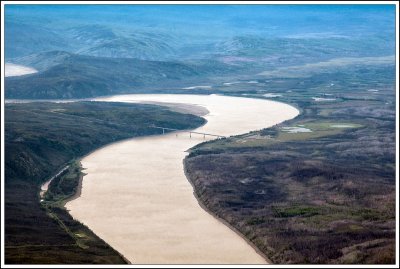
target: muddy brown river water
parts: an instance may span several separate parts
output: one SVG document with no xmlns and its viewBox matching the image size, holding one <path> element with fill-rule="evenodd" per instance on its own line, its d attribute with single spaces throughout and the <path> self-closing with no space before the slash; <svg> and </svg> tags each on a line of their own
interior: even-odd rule
<svg viewBox="0 0 400 269">
<path fill-rule="evenodd" d="M 170 134 L 130 139 L 101 148 L 82 159 L 82 164 L 87 174 L 83 179 L 81 196 L 65 205 L 72 216 L 86 225 L 104 240 L 128 259 L 132 264 L 267 264 L 266 260 L 240 236 L 201 208 L 193 193 L 193 189 L 184 174 L 183 161 L 189 148 L 204 141 L 203 135 L 194 134 L 190 137 L 188 132 L 179 131 Z M 240 134 L 255 130 L 262 129 L 295 117 L 299 113 L 297 109 L 287 104 L 267 100 L 211 95 L 149 95 L 123 95 L 94 99 L 100 101 L 137 102 L 143 101 L 190 104 L 206 108 L 210 112 L 204 116 L 208 123 L 194 131 L 227 136 Z"/>
</svg>

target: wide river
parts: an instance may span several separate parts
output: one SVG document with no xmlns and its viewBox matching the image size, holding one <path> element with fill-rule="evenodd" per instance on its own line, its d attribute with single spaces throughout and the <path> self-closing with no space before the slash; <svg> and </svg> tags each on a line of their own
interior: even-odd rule
<svg viewBox="0 0 400 269">
<path fill-rule="evenodd" d="M 104 240 L 128 259 L 132 264 L 264 264 L 268 262 L 260 255 L 240 236 L 201 208 L 193 193 L 193 189 L 184 174 L 183 161 L 189 148 L 204 141 L 203 135 L 197 135 L 184 132 L 177 132 L 164 135 L 136 138 L 112 144 L 95 151 L 82 159 L 82 165 L 86 169 L 80 197 L 65 204 L 71 215 L 86 225 Z M 204 116 L 208 123 L 194 131 L 227 136 L 240 134 L 255 130 L 262 129 L 295 117 L 299 113 L 297 109 L 287 104 L 267 100 L 210 95 L 150 95 L 123 95 L 93 99 L 99 101 L 133 102 L 146 101 L 188 104 L 204 107 L 210 112 Z"/>
</svg>

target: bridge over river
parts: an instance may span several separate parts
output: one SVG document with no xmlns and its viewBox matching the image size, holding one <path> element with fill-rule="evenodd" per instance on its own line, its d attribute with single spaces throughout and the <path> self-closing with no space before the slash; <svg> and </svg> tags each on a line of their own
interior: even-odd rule
<svg viewBox="0 0 400 269">
<path fill-rule="evenodd" d="M 194 195 L 194 190 L 186 175 L 183 161 L 189 149 L 209 138 L 220 138 L 238 135 L 270 126 L 292 118 L 298 114 L 298 110 L 288 105 L 267 100 L 211 95 L 150 94 L 146 95 L 127 95 L 99 98 L 95 101 L 127 102 L 134 103 L 145 101 L 173 104 L 188 104 L 205 108 L 209 112 L 203 116 L 206 121 L 204 125 L 194 130 L 179 130 L 153 125 L 161 135 L 156 135 L 125 140 L 99 149 L 84 157 L 81 162 L 86 174 L 83 178 L 81 196 L 67 203 L 66 207 L 72 216 L 86 225 L 101 238 L 119 252 L 132 263 L 138 264 L 265 264 L 269 261 L 249 243 L 219 220 L 203 209 Z"/>
<path fill-rule="evenodd" d="M 200 132 L 192 131 L 188 130 L 187 132 L 188 132 L 191 138 L 192 133 L 193 134 L 198 134 L 203 135 L 204 139 L 206 136 L 215 137 L 218 139 L 222 138 L 226 138 L 226 136 L 219 135 L 215 134 Z M 166 130 L 170 131 L 174 131 L 185 132 L 185 130 L 181 130 L 172 128 L 169 128 L 157 126 L 152 125 L 152 126 L 149 127 L 153 128 L 162 129 L 164 135 Z"/>
</svg>

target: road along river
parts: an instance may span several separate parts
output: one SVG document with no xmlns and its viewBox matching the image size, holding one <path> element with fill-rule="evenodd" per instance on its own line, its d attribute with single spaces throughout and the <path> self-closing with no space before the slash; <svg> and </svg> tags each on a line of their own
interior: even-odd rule
<svg viewBox="0 0 400 269">
<path fill-rule="evenodd" d="M 264 264 L 268 262 L 252 248 L 244 239 L 201 208 L 193 193 L 193 188 L 186 178 L 183 169 L 183 160 L 189 148 L 204 141 L 203 135 L 179 131 L 164 135 L 136 138 L 112 144 L 95 151 L 82 159 L 82 164 L 87 174 L 83 179 L 81 197 L 67 203 L 66 207 L 72 216 L 86 225 L 104 240 L 128 259 L 132 264 Z M 286 104 L 267 100 L 210 95 L 183 95 L 150 94 L 146 95 L 123 95 L 93 99 L 99 101 L 134 102 L 147 101 L 198 105 L 206 108 L 210 112 L 204 116 L 208 123 L 194 131 L 227 136 L 241 134 L 271 126 L 297 116 L 299 112 L 296 108 Z"/>
</svg>

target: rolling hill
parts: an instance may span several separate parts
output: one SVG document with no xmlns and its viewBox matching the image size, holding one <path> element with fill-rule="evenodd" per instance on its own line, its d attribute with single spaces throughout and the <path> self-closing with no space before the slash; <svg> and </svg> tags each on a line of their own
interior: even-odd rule
<svg viewBox="0 0 400 269">
<path fill-rule="evenodd" d="M 23 64 L 34 67 L 42 71 L 36 74 L 10 78 L 6 79 L 5 94 L 6 98 L 27 99 L 82 98 L 120 93 L 133 93 L 150 89 L 164 89 L 169 86 L 179 85 L 182 81 L 199 80 L 208 76 L 220 75 L 234 72 L 240 69 L 215 61 L 200 61 L 187 63 L 175 62 L 150 61 L 137 59 L 123 58 L 111 58 L 77 55 L 64 52 L 47 52 L 17 59 L 17 63 Z"/>
<path fill-rule="evenodd" d="M 58 172 L 64 166 L 100 147 L 113 142 L 127 138 L 161 133 L 157 129 L 147 127 L 153 123 L 179 129 L 194 128 L 204 123 L 204 119 L 193 115 L 174 112 L 162 107 L 152 105 L 94 102 L 54 103 L 48 102 L 42 103 L 35 102 L 22 104 L 5 104 L 5 127 L 8 131 L 5 135 L 5 187 L 4 191 L 5 205 L 5 263 L 10 264 L 119 264 L 126 263 L 123 257 L 92 232 L 88 228 L 72 218 L 62 205 L 39 203 L 40 185 Z M 77 189 L 76 182 L 74 188 Z"/>
</svg>

